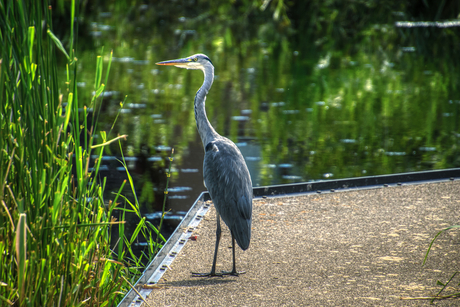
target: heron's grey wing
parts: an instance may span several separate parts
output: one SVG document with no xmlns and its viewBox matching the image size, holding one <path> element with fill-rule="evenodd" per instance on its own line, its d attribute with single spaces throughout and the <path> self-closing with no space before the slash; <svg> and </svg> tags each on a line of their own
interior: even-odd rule
<svg viewBox="0 0 460 307">
<path fill-rule="evenodd" d="M 240 247 L 244 250 L 248 248 L 250 242 L 251 232 L 252 206 L 252 184 L 249 172 L 247 166 L 241 153 L 234 143 L 227 139 L 223 138 L 207 144 L 204 162 L 204 179 L 211 197 L 218 212 L 226 224 L 230 229 Z"/>
<path fill-rule="evenodd" d="M 237 206 L 241 217 L 244 218 L 235 219 L 233 224 L 230 228 L 239 246 L 244 250 L 245 250 L 249 247 L 251 235 L 251 228 L 252 220 L 251 216 L 252 212 L 252 194 L 250 199 L 246 196 L 242 196 L 237 202 Z"/>
</svg>

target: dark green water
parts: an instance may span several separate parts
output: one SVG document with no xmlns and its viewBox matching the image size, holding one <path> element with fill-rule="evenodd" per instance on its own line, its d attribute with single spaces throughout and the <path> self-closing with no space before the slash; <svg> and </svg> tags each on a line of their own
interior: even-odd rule
<svg viewBox="0 0 460 307">
<path fill-rule="evenodd" d="M 237 143 L 246 159 L 255 186 L 311 181 L 460 167 L 460 76 L 459 72 L 460 28 L 458 24 L 417 24 L 413 22 L 424 20 L 444 21 L 458 13 L 459 5 L 447 2 L 446 6 L 433 11 L 399 4 L 377 7 L 355 4 L 345 7 L 312 1 L 310 5 L 277 6 L 281 1 L 275 1 L 263 10 L 261 6 L 244 1 L 236 4 L 175 4 L 124 6 L 114 4 L 95 16 L 85 18 L 88 46 L 80 53 L 80 73 L 87 81 L 80 84 L 80 95 L 91 99 L 95 58 L 103 45 L 105 61 L 112 49 L 114 58 L 101 114 L 99 130 L 109 130 L 123 100 L 127 97 L 114 130 L 115 134 L 128 134 L 128 139 L 122 143 L 122 149 L 135 182 L 139 200 L 146 215 L 150 218 L 161 208 L 170 148 L 174 148 L 175 152 L 167 209 L 174 213 L 188 210 L 204 187 L 202 176 L 203 149 L 195 125 L 193 107 L 194 94 L 204 80 L 201 72 L 169 67 L 156 66 L 155 62 L 202 53 L 207 54 L 214 62 L 216 78 L 206 101 L 208 118 L 217 131 Z M 102 175 L 108 178 L 108 192 L 117 190 L 126 176 L 115 159 L 121 155 L 118 145 L 110 146 Z"/>
</svg>

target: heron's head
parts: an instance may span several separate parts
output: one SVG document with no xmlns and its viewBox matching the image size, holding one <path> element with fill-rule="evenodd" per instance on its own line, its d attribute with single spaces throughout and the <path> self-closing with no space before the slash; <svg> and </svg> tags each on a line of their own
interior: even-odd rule
<svg viewBox="0 0 460 307">
<path fill-rule="evenodd" d="M 197 69 L 204 70 L 205 66 L 210 65 L 212 65 L 210 58 L 203 54 L 196 54 L 185 58 L 166 61 L 155 63 L 158 65 L 168 65 L 189 69 Z"/>
</svg>

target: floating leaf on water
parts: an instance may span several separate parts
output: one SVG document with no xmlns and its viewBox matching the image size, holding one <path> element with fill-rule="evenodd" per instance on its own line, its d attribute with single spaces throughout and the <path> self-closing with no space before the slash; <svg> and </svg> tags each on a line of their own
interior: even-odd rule
<svg viewBox="0 0 460 307">
<path fill-rule="evenodd" d="M 282 113 L 285 114 L 298 114 L 299 112 L 299 110 L 283 110 Z"/>
<path fill-rule="evenodd" d="M 427 147 L 419 147 L 420 152 L 421 151 L 425 151 L 430 152 L 436 151 L 436 147 L 431 147 L 425 146 Z"/>
<path fill-rule="evenodd" d="M 181 172 L 186 173 L 196 173 L 200 171 L 197 169 L 181 169 Z"/>
<path fill-rule="evenodd" d="M 231 116 L 232 120 L 239 121 L 245 121 L 249 120 L 249 117 L 247 116 L 232 116 L 232 118 Z"/>
<path fill-rule="evenodd" d="M 157 147 L 156 145 L 155 150 L 160 151 L 170 151 L 171 149 L 171 147 L 170 146 L 160 145 L 158 146 Z"/>
<path fill-rule="evenodd" d="M 385 152 L 385 155 L 390 156 L 404 156 L 407 154 L 404 152 Z"/>
<path fill-rule="evenodd" d="M 353 144 L 357 142 L 355 139 L 341 139 L 340 141 L 343 143 L 349 144 Z"/>
<path fill-rule="evenodd" d="M 169 192 L 179 192 L 190 191 L 193 189 L 190 187 L 171 187 L 167 190 L 169 190 Z"/>
<path fill-rule="evenodd" d="M 161 161 L 164 159 L 161 157 L 157 156 L 153 156 L 151 157 L 150 157 L 146 160 L 149 162 L 156 162 Z"/>
<path fill-rule="evenodd" d="M 293 175 L 283 175 L 282 177 L 283 179 L 292 180 L 301 181 L 302 179 L 302 177 L 301 176 Z"/>
</svg>

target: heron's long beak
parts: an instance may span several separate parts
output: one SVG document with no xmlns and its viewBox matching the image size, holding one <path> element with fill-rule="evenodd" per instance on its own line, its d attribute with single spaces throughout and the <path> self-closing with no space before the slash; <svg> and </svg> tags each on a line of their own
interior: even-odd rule
<svg viewBox="0 0 460 307">
<path fill-rule="evenodd" d="M 156 65 L 164 65 L 182 67 L 186 67 L 188 63 L 190 63 L 191 60 L 187 58 L 183 58 L 181 59 L 169 60 L 167 61 L 157 62 Z"/>
</svg>

